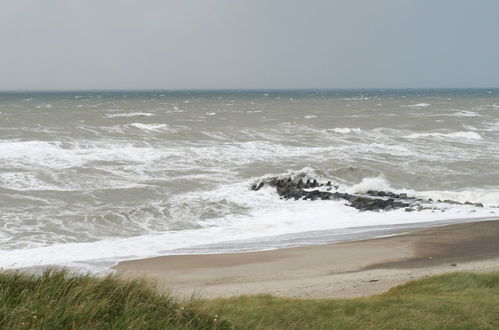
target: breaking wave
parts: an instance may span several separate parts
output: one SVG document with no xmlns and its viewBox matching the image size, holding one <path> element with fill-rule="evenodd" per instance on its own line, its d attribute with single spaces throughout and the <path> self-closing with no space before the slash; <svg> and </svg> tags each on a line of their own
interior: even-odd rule
<svg viewBox="0 0 499 330">
<path fill-rule="evenodd" d="M 441 133 L 416 133 L 405 136 L 403 137 L 410 139 L 427 138 L 432 137 L 448 139 L 454 139 L 459 140 L 463 139 L 468 140 L 481 140 L 482 136 L 475 132 L 464 131 L 466 132 Z"/>
<path fill-rule="evenodd" d="M 148 117 L 156 115 L 152 113 L 142 112 L 132 112 L 130 113 L 124 113 L 110 114 L 106 114 L 106 117 L 109 118 L 131 117 Z"/>
</svg>

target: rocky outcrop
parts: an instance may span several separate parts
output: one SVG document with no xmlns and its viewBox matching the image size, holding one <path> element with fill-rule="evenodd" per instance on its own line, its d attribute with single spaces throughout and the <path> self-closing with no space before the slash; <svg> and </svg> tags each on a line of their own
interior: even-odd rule
<svg viewBox="0 0 499 330">
<path fill-rule="evenodd" d="M 405 193 L 398 194 L 387 191 L 378 191 L 370 190 L 362 194 L 352 194 L 338 191 L 339 186 L 334 186 L 331 182 L 321 183 L 315 179 L 307 179 L 306 182 L 303 178 L 283 177 L 273 177 L 256 183 L 251 186 L 252 190 L 257 191 L 266 185 L 275 188 L 280 197 L 284 199 L 321 200 L 345 200 L 348 206 L 353 207 L 361 211 L 378 211 L 382 210 L 386 211 L 404 208 L 406 212 L 417 211 L 428 208 L 423 206 L 424 203 L 432 203 L 431 199 L 427 200 L 409 196 Z M 440 201 L 441 202 L 452 204 L 462 204 L 457 201 Z M 476 206 L 484 206 L 479 204 L 464 203 Z"/>
</svg>

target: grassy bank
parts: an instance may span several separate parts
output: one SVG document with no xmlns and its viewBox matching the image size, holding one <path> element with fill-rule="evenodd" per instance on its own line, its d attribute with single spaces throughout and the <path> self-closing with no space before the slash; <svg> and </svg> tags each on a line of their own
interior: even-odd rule
<svg viewBox="0 0 499 330">
<path fill-rule="evenodd" d="M 367 298 L 307 300 L 277 298 L 269 295 L 245 296 L 226 299 L 218 299 L 205 302 L 213 313 L 219 313 L 236 324 L 244 325 L 248 328 L 271 329 L 419 329 L 499 329 L 499 272 L 489 274 L 453 273 L 410 282 L 392 289 L 384 294 Z"/>
<path fill-rule="evenodd" d="M 49 271 L 40 276 L 9 272 L 0 274 L 0 329 L 228 329 L 232 328 L 227 321 L 199 311 L 195 307 L 196 301 L 180 303 L 168 295 L 158 295 L 154 288 L 142 281 L 123 281 L 114 277 L 96 278 L 89 276 L 75 276 L 63 271 Z"/>
<path fill-rule="evenodd" d="M 408 329 L 412 328 L 485 329 L 499 329 L 499 273 L 482 274 L 462 273 L 449 274 L 416 281 L 394 288 L 382 295 L 367 298 L 307 300 L 277 298 L 268 295 L 250 296 L 214 300 L 179 302 L 167 295 L 159 295 L 152 286 L 140 281 L 123 281 L 111 276 L 99 279 L 88 276 L 76 276 L 63 272 L 49 271 L 40 276 L 15 273 L 0 273 L 0 329 L 7 329 L 231 329 L 354 329 L 365 328 Z"/>
</svg>

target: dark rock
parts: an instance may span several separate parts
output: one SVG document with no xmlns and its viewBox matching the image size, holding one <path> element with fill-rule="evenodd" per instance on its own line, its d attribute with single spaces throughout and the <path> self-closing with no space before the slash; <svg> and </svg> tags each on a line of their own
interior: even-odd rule
<svg viewBox="0 0 499 330">
<path fill-rule="evenodd" d="M 256 184 L 256 183 L 251 186 L 251 190 L 257 191 L 261 189 L 264 185 L 264 182 L 263 181 L 258 184 Z"/>
<path fill-rule="evenodd" d="M 321 183 L 314 179 L 307 178 L 306 183 L 301 177 L 297 180 L 291 177 L 273 177 L 251 185 L 251 190 L 258 191 L 266 184 L 275 188 L 280 197 L 284 199 L 325 200 L 346 200 L 348 206 L 353 207 L 361 211 L 378 211 L 382 210 L 386 211 L 404 208 L 406 212 L 419 211 L 426 209 L 420 204 L 424 202 L 430 203 L 432 199 L 426 200 L 414 197 L 410 197 L 405 193 L 398 194 L 388 191 L 380 191 L 370 190 L 363 194 L 352 194 L 336 191 L 332 191 L 333 188 L 337 190 L 339 186 L 332 186 L 331 180 L 325 184 Z M 316 190 L 307 190 L 311 188 L 323 187 L 321 186 L 327 186 L 327 191 Z M 462 204 L 458 202 L 449 200 L 442 201 L 438 201 L 451 204 Z M 478 207 L 484 207 L 481 203 L 473 204 L 468 202 L 465 204 L 471 204 Z"/>
<path fill-rule="evenodd" d="M 448 200 L 449 199 L 441 201 L 448 204 L 462 204 L 456 201 Z"/>
</svg>

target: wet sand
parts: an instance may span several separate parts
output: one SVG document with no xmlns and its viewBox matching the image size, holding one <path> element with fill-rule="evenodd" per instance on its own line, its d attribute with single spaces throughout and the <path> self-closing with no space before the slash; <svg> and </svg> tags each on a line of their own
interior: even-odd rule
<svg viewBox="0 0 499 330">
<path fill-rule="evenodd" d="M 193 294 L 206 298 L 223 297 L 246 294 L 268 293 L 279 296 L 308 298 L 355 297 L 380 293 L 407 281 L 452 271 L 499 271 L 499 220 L 458 224 L 414 230 L 400 235 L 359 241 L 257 252 L 223 254 L 167 256 L 154 258 L 126 261 L 114 267 L 118 275 L 125 277 L 143 277 L 154 280 L 160 289 L 167 289 L 180 296 L 187 297 Z"/>
</svg>

